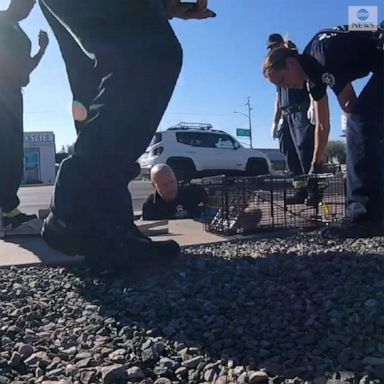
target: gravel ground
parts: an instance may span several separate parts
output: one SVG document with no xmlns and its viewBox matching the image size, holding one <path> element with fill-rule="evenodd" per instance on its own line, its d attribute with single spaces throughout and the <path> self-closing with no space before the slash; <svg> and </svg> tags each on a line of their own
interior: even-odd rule
<svg viewBox="0 0 384 384">
<path fill-rule="evenodd" d="M 106 273 L 95 275 L 84 267 L 68 268 L 37 267 L 0 269 L 0 384 L 43 383 L 140 383 L 144 384 L 199 383 L 337 384 L 348 383 L 384 383 L 384 244 L 382 238 L 339 242 L 321 240 L 316 233 L 267 239 L 253 239 L 184 249 L 184 256 L 178 266 L 160 271 L 132 271 L 132 276 L 120 276 Z"/>
</svg>

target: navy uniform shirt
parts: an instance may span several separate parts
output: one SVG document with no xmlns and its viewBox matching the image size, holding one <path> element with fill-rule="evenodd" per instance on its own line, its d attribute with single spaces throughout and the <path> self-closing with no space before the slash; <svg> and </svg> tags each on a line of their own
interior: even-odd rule
<svg viewBox="0 0 384 384">
<path fill-rule="evenodd" d="M 307 89 L 290 89 L 277 86 L 278 97 L 280 108 L 284 108 L 289 107 L 295 105 L 307 104 L 309 109 L 310 100 Z"/>
<path fill-rule="evenodd" d="M 19 24 L 11 21 L 5 12 L 0 12 L 0 87 L 4 89 L 11 88 L 21 88 L 29 83 L 29 79 L 31 60 L 31 41 L 25 33 L 20 27 Z"/>
<path fill-rule="evenodd" d="M 380 66 L 380 52 L 377 48 L 377 40 L 375 40 L 375 32 L 367 31 L 348 31 L 346 27 L 338 27 L 334 29 L 320 31 L 312 39 L 299 57 L 299 61 L 308 77 L 308 89 L 314 100 L 318 101 L 325 96 L 328 85 L 334 92 L 338 96 L 347 84 L 359 78 L 363 78 Z"/>
<path fill-rule="evenodd" d="M 151 194 L 145 201 L 142 208 L 142 220 L 148 220 L 176 219 L 178 218 L 197 218 L 202 214 L 208 199 L 205 189 L 201 185 L 189 184 L 188 185 L 180 186 L 176 198 L 171 201 L 164 201 L 158 193 Z"/>
</svg>

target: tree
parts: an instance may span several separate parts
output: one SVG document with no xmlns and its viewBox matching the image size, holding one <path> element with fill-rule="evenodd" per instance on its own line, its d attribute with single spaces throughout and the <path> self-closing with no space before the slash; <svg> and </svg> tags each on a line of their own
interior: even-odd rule
<svg viewBox="0 0 384 384">
<path fill-rule="evenodd" d="M 73 145 L 67 145 L 67 147 L 66 147 L 68 155 L 73 155 L 74 153 L 74 151 L 75 143 L 71 144 Z"/>
<path fill-rule="evenodd" d="M 56 153 L 55 158 L 55 162 L 58 164 L 60 164 L 64 159 L 73 154 L 74 150 L 74 144 L 65 146 L 63 145 L 58 153 Z"/>
<path fill-rule="evenodd" d="M 326 162 L 333 163 L 345 164 L 346 162 L 346 146 L 345 142 L 338 140 L 336 141 L 329 141 L 326 148 L 325 152 L 325 156 Z"/>
</svg>

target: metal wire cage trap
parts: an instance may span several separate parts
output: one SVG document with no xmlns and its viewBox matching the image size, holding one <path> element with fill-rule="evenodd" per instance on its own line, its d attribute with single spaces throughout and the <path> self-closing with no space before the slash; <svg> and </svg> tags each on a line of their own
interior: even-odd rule
<svg viewBox="0 0 384 384">
<path fill-rule="evenodd" d="M 305 186 L 307 198 L 302 204 L 288 205 L 289 200 L 297 191 L 294 187 L 292 178 L 283 176 L 228 177 L 224 176 L 203 179 L 203 184 L 209 196 L 204 218 L 204 224 L 205 230 L 225 235 L 231 235 L 241 233 L 254 233 L 276 229 L 290 229 L 294 228 L 306 230 L 314 229 L 328 225 L 342 219 L 345 213 L 345 182 L 342 174 L 303 175 L 299 178 Z"/>
</svg>

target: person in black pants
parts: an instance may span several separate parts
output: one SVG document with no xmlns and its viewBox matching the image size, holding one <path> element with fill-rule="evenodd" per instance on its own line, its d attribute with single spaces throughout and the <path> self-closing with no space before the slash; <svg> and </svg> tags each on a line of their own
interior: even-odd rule
<svg viewBox="0 0 384 384">
<path fill-rule="evenodd" d="M 213 12 L 208 9 L 206 0 L 183 4 L 176 0 L 116 0 L 109 2 L 102 0 L 38 0 L 41 8 L 56 36 L 65 62 L 74 99 L 74 116 L 78 133 L 73 156 L 62 162 L 57 177 L 50 213 L 43 226 L 42 236 L 50 246 L 67 254 L 81 254 L 87 256 L 89 261 L 98 263 L 105 267 L 123 270 L 135 263 L 173 260 L 179 253 L 179 245 L 173 241 L 153 242 L 142 234 L 134 225 L 131 196 L 126 185 L 136 176 L 138 170 L 136 160 L 144 152 L 156 130 L 173 92 L 182 63 L 182 51 L 168 20 L 171 16 L 187 19 L 201 19 L 214 16 Z"/>
<path fill-rule="evenodd" d="M 205 206 L 208 201 L 208 196 L 203 186 L 196 184 L 191 184 L 179 185 L 176 177 L 171 167 L 166 164 L 156 164 L 151 168 L 150 177 L 152 183 L 155 189 L 155 193 L 149 195 L 143 204 L 142 211 L 142 220 L 149 220 L 176 219 L 183 219 L 188 218 L 199 219 L 203 213 Z"/>
<path fill-rule="evenodd" d="M 383 235 L 384 203 L 384 115 L 383 111 L 384 99 L 384 29 L 378 25 L 377 31 L 349 31 L 347 25 L 318 32 L 307 45 L 302 55 L 293 50 L 284 47 L 271 51 L 265 60 L 263 70 L 265 76 L 273 83 L 285 87 L 302 88 L 305 80 L 308 84 L 312 98 L 313 96 L 316 118 L 315 146 L 310 173 L 321 172 L 324 153 L 330 129 L 327 90 L 328 86 L 334 91 L 343 110 L 347 114 L 347 204 L 346 217 L 339 225 L 326 228 L 323 232 L 323 236 L 329 238 L 353 238 Z M 357 97 L 351 82 L 370 74 L 372 75 L 359 95 Z"/>
<path fill-rule="evenodd" d="M 35 0 L 12 0 L 7 10 L 0 12 L 0 210 L 2 214 L 0 218 L 4 227 L 14 228 L 27 221 L 34 219 L 37 215 L 28 215 L 19 211 L 18 207 L 20 202 L 17 193 L 22 179 L 24 165 L 23 142 L 23 107 L 22 88 L 28 85 L 31 72 L 37 67 L 45 51 L 49 41 L 46 32 L 40 30 L 39 39 L 39 50 L 35 56 L 31 57 L 31 41 L 19 25 L 19 22 L 27 17 L 35 4 Z"/>
<path fill-rule="evenodd" d="M 311 111 L 310 104 L 310 98 L 308 92 L 305 88 L 301 89 L 292 89 L 276 86 L 277 90 L 274 119 L 272 129 L 272 137 L 279 140 L 280 151 L 286 156 L 288 168 L 292 175 L 296 177 L 293 183 L 295 191 L 295 195 L 286 199 L 286 204 L 300 204 L 304 203 L 307 196 L 307 191 L 305 183 L 299 176 L 307 174 L 310 168 L 313 155 L 314 143 L 314 126 L 308 116 L 308 112 Z M 288 46 L 292 49 L 296 49 L 296 46 L 290 41 L 285 42 L 283 38 L 280 34 L 275 33 L 268 36 L 268 49 L 271 50 L 279 47 Z"/>
</svg>

